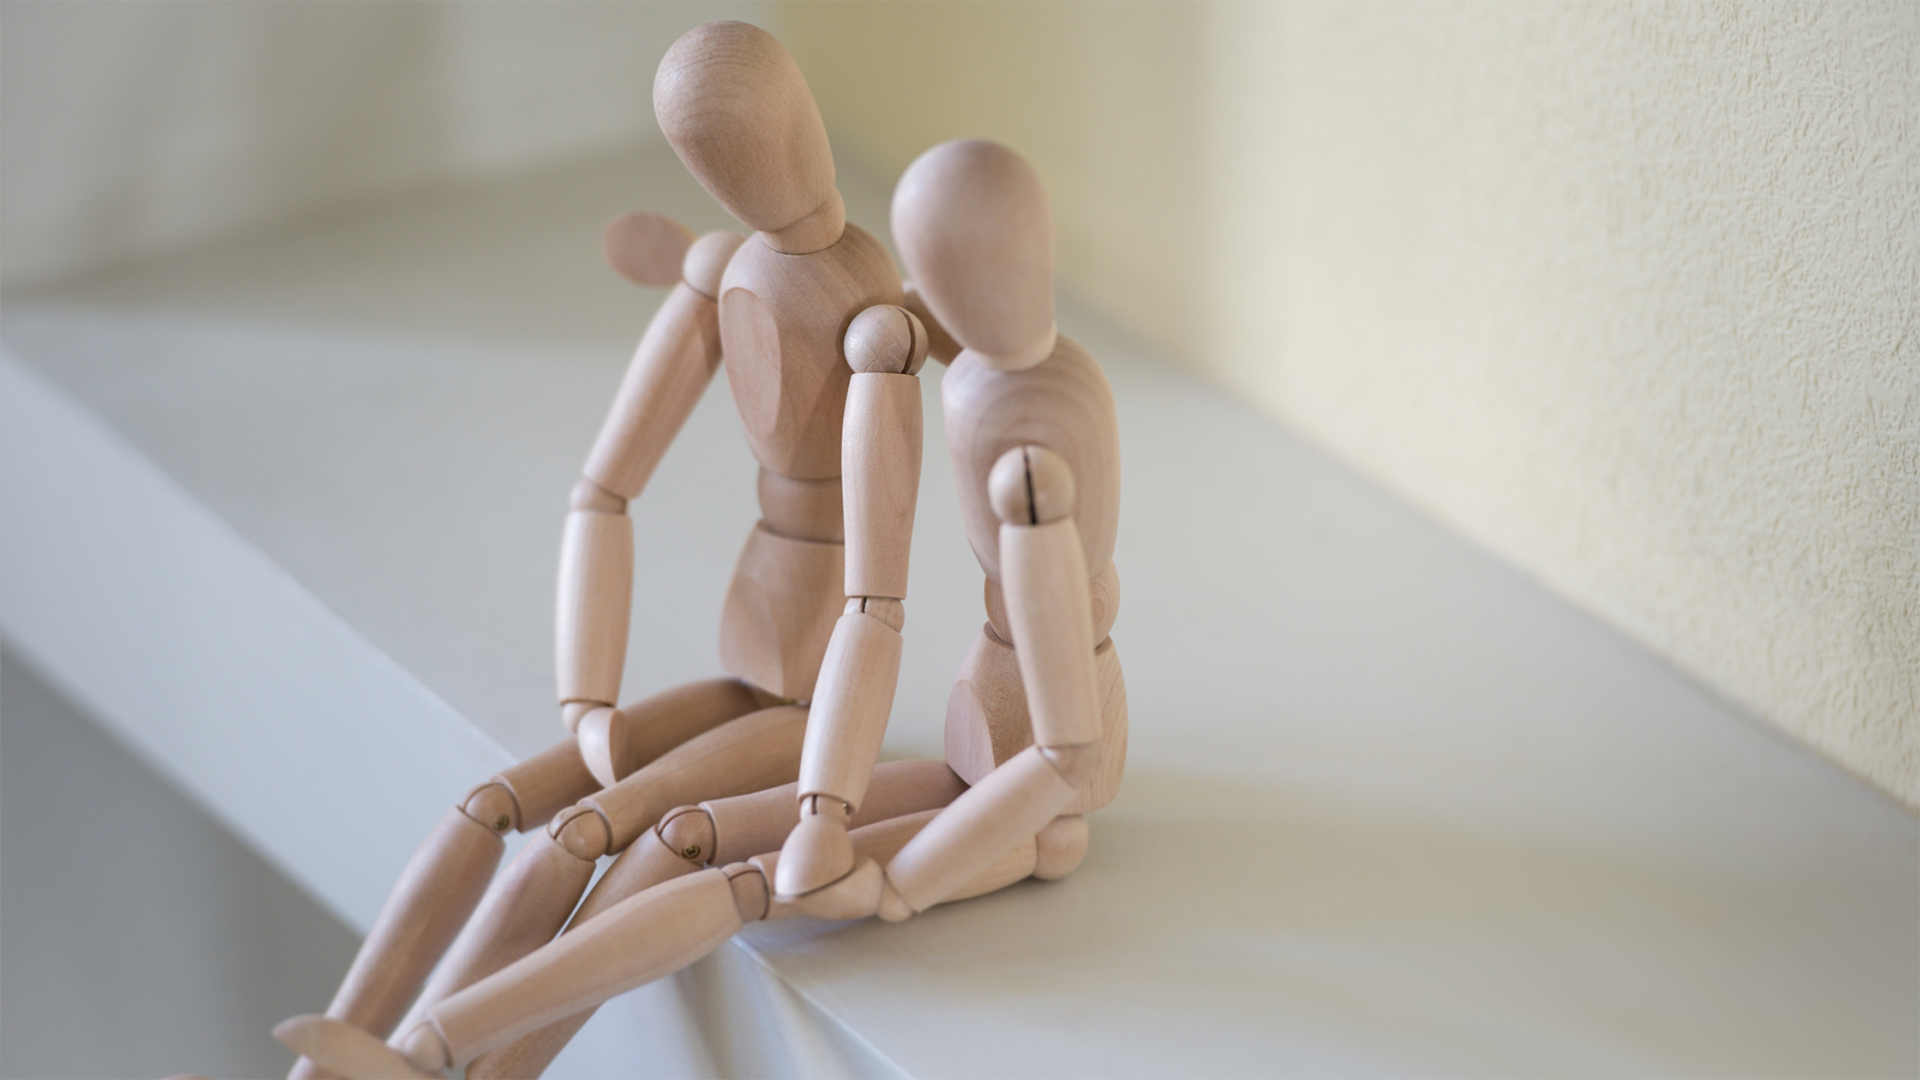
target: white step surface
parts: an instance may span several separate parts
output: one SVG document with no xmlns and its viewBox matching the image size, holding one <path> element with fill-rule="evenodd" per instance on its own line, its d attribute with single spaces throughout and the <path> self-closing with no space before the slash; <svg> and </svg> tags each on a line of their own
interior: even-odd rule
<svg viewBox="0 0 1920 1080">
<path fill-rule="evenodd" d="M 1920 1074 L 1920 819 L 1267 422 L 1065 306 L 1061 325 L 1104 361 L 1116 389 L 1124 446 L 1119 645 L 1133 706 L 1128 780 L 1120 798 L 1095 818 L 1093 853 L 1068 881 L 1031 883 L 899 924 L 757 926 L 703 964 L 605 1009 L 554 1075 Z M 598 227 L 626 208 L 666 209 L 702 229 L 728 224 L 667 155 L 355 213 L 6 301 L 0 316 L 0 630 L 25 654 L 330 907 L 364 928 L 413 845 L 468 785 L 563 735 L 551 702 L 552 583 L 565 496 L 658 295 L 624 285 L 598 263 Z M 753 468 L 720 378 L 634 509 L 639 565 L 627 695 L 714 674 L 718 610 L 733 559 L 754 518 Z M 979 573 L 960 533 L 930 367 L 927 462 L 890 756 L 938 756 L 946 690 L 981 618 Z M 884 236 L 885 189 L 847 179 L 851 217 Z"/>
</svg>

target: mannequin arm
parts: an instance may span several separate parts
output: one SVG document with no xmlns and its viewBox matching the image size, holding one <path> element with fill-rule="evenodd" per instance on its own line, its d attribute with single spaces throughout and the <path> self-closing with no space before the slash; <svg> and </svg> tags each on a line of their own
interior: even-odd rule
<svg viewBox="0 0 1920 1080">
<path fill-rule="evenodd" d="M 990 502 L 1001 519 L 999 549 L 1002 583 L 1036 744 L 1011 758 L 955 800 L 889 862 L 879 911 L 883 918 L 898 919 L 947 900 L 1016 847 L 1032 839 L 1068 807 L 1097 772 L 1102 751 L 1102 725 L 1093 650 L 1088 568 L 1073 516 L 1073 479 L 1066 462 L 1041 446 L 1010 449 L 996 464 L 989 479 Z"/>
<path fill-rule="evenodd" d="M 558 695 L 568 727 L 580 733 L 585 716 L 602 710 L 582 744 L 589 766 L 603 783 L 613 783 L 607 753 L 593 752 L 611 726 L 626 648 L 632 573 L 632 533 L 625 515 L 627 501 L 637 496 L 711 380 L 720 358 L 716 292 L 726 262 L 742 241 L 737 235 L 715 232 L 687 246 L 681 240 L 680 279 L 642 338 L 573 494 L 562 546 L 556 640 Z M 631 214 L 610 226 L 606 240 L 609 258 L 622 273 L 643 283 L 659 284 L 660 266 L 683 230 L 664 218 Z"/>
<path fill-rule="evenodd" d="M 882 305 L 863 311 L 848 327 L 844 353 L 853 368 L 843 430 L 842 453 L 848 607 L 833 631 L 816 687 L 799 773 L 800 824 L 785 845 L 775 885 L 781 895 L 800 895 L 836 881 L 854 867 L 846 822 L 860 806 L 877 759 L 893 699 L 901 657 L 910 546 L 922 452 L 922 408 L 917 373 L 927 353 L 927 332 L 916 316 L 900 308 Z"/>
</svg>

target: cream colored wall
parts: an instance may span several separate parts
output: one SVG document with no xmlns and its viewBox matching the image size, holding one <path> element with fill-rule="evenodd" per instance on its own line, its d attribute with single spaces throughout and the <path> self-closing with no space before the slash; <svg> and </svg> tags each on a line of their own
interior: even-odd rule
<svg viewBox="0 0 1920 1080">
<path fill-rule="evenodd" d="M 778 24 L 818 93 L 841 150 L 893 173 L 931 142 L 969 134 L 1000 138 L 1030 156 L 1053 191 L 1064 282 L 1100 309 L 1912 806 L 1920 806 L 1920 5 L 1768 5 L 783 5 Z"/>
<path fill-rule="evenodd" d="M 16 286 L 173 249 L 354 201 L 631 149 L 658 136 L 650 101 L 653 66 L 679 33 L 710 18 L 764 16 L 762 4 L 388 4 L 8 3 L 0 7 L 0 279 Z"/>
</svg>

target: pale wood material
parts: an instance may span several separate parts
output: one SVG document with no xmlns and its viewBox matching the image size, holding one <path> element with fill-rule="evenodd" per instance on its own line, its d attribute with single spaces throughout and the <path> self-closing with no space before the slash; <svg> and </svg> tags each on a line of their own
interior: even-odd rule
<svg viewBox="0 0 1920 1080">
<path fill-rule="evenodd" d="M 957 775 L 970 784 L 977 783 L 994 769 L 1034 743 L 1017 652 L 983 628 L 969 652 L 948 700 L 945 731 L 945 757 Z M 1062 813 L 1083 814 L 1103 807 L 1117 795 L 1121 782 L 1128 740 L 1128 710 L 1125 684 L 1116 648 L 1109 637 L 1094 652 L 1094 665 L 1099 688 L 1102 734 L 1100 766 L 1079 797 Z"/>
<path fill-rule="evenodd" d="M 845 470 L 846 586 L 848 596 L 906 598 L 911 542 L 920 475 L 923 439 L 920 382 L 916 376 L 904 374 L 860 373 L 852 376 L 848 394 L 843 443 L 843 466 Z"/>
<path fill-rule="evenodd" d="M 737 690 L 721 689 L 718 705 L 616 709 L 632 582 L 632 543 L 623 503 L 639 494 L 703 391 L 722 352 L 750 448 L 761 465 L 766 518 L 743 549 L 722 615 L 722 664 L 750 686 L 757 703 L 810 700 L 845 592 L 845 508 L 838 491 L 850 371 L 841 352 L 843 335 L 858 312 L 904 300 L 899 277 L 886 251 L 866 232 L 848 226 L 820 116 L 790 55 L 764 31 L 737 22 L 699 27 L 675 44 L 656 73 L 655 105 L 668 140 L 704 187 L 758 233 L 748 241 L 722 232 L 692 241 L 683 228 L 655 215 L 631 215 L 611 225 L 604 238 L 610 263 L 634 281 L 666 286 L 677 252 L 680 280 L 645 334 L 587 463 L 564 540 L 555 646 L 563 719 L 579 738 L 571 756 L 550 761 L 557 767 L 500 782 L 510 801 L 491 789 L 476 794 L 475 806 L 492 821 L 522 828 L 551 817 L 584 777 L 618 782 L 556 819 L 552 849 L 578 859 L 622 847 L 675 803 L 762 787 L 795 777 L 804 715 L 797 708 L 741 747 L 713 748 L 753 728 L 754 713 L 687 737 L 743 705 Z M 905 573 L 874 603 L 893 602 L 872 617 L 898 631 Z M 911 338 L 902 372 L 915 370 L 930 334 L 903 315 Z M 430 1026 L 407 1035 L 408 1050 L 432 1051 L 440 1038 Z M 528 924 L 479 935 L 499 950 Z M 555 871 L 562 892 L 572 877 Z"/>
<path fill-rule="evenodd" d="M 455 808 L 448 812 L 407 864 L 328 1009 L 327 1016 L 383 1039 L 402 1017 L 432 969 L 480 901 L 505 847 L 498 833 Z"/>
<path fill-rule="evenodd" d="M 661 129 L 687 168 L 710 194 L 740 220 L 757 230 L 778 231 L 812 215 L 834 195 L 835 168 L 824 127 L 803 75 L 789 53 L 771 34 L 743 22 L 714 22 L 689 31 L 669 49 L 656 72 L 652 97 Z"/>
<path fill-rule="evenodd" d="M 948 364 L 962 351 L 962 347 L 952 337 L 934 315 L 916 283 L 910 280 L 903 283 L 904 298 L 902 306 L 919 320 L 927 335 L 928 358 L 944 365 Z"/>
<path fill-rule="evenodd" d="M 496 778 L 474 788 L 458 807 L 467 817 L 497 833 L 503 833 L 512 827 L 518 816 L 518 811 L 510 789 Z"/>
<path fill-rule="evenodd" d="M 708 869 L 671 880 L 622 901 L 556 942 L 438 1004 L 428 1014 L 447 1048 L 449 1065 L 457 1064 L 687 965 L 736 933 L 742 925 L 725 871 Z"/>
<path fill-rule="evenodd" d="M 1097 642 L 1107 639 L 1117 618 L 1122 596 L 1120 578 L 1115 564 L 1109 561 L 1102 569 L 1094 573 L 1088 584 L 1091 607 L 1092 639 Z"/>
<path fill-rule="evenodd" d="M 512 796 L 515 812 L 511 825 L 516 831 L 528 831 L 544 826 L 556 812 L 586 796 L 600 786 L 583 763 L 576 739 L 568 738 L 540 753 L 496 774 L 493 781 L 503 785 Z"/>
<path fill-rule="evenodd" d="M 559 576 L 556 644 L 559 696 L 561 703 L 579 700 L 610 704 L 617 700 L 625 660 L 632 587 L 632 533 L 630 521 L 624 516 L 576 510 L 568 515 L 563 541 Z"/>
<path fill-rule="evenodd" d="M 1107 637 L 1117 619 L 1122 594 L 1120 580 L 1116 565 L 1110 561 L 1106 567 L 1093 575 L 1089 582 L 1093 640 L 1100 641 Z M 993 631 L 1003 643 L 1014 644 L 1011 622 L 1007 614 L 1002 586 L 992 578 L 985 578 L 984 583 L 984 598 L 989 622 Z"/>
<path fill-rule="evenodd" d="M 921 326 L 883 248 L 846 224 L 819 115 L 790 56 L 762 30 L 720 23 L 688 34 L 661 64 L 655 98 L 670 142 L 707 189 L 761 232 L 742 244 L 724 236 L 697 244 L 665 219 L 627 218 L 608 232 L 609 259 L 636 280 L 663 284 L 677 249 L 683 278 L 642 343 L 588 466 L 563 543 L 557 646 L 562 704 L 589 754 L 572 763 L 615 783 L 570 809 L 514 868 L 420 1005 L 429 1019 L 399 1039 L 414 1066 L 442 1068 L 552 1024 L 530 1052 L 547 1053 L 566 1038 L 569 1014 L 690 962 L 753 918 L 794 909 L 767 891 L 782 856 L 756 857 L 760 869 L 684 871 L 724 847 L 714 810 L 695 810 L 647 839 L 620 887 L 654 886 L 610 905 L 588 904 L 572 930 L 543 949 L 599 854 L 624 849 L 679 803 L 752 791 L 799 776 L 776 800 L 742 804 L 740 838 L 833 834 L 848 846 L 850 870 L 800 903 L 831 917 L 880 912 L 889 918 L 1079 863 L 1085 828 L 1049 824 L 1099 781 L 1113 743 L 1094 647 L 1114 605 L 1095 601 L 1094 577 L 1109 573 L 1118 496 L 1117 441 L 1105 377 L 1052 323 L 1050 211 L 1031 169 L 1012 152 L 984 143 L 950 144 L 916 162 L 896 201 L 896 228 L 927 292 L 912 302 L 938 317 Z M 747 683 L 674 711 L 674 721 L 696 727 L 768 694 L 819 703 L 816 737 L 800 772 L 807 710 L 793 705 L 747 713 L 686 739 L 669 723 L 637 724 L 614 707 L 625 649 L 633 548 L 622 502 L 638 494 L 701 392 L 721 351 L 770 510 L 743 550 L 723 613 L 722 662 Z M 936 335 L 962 345 L 944 400 L 970 541 L 1004 602 L 1011 665 L 982 637 L 1000 681 L 971 699 L 990 771 L 943 809 L 921 808 L 873 825 L 847 820 L 866 797 L 897 671 L 921 436 L 916 370 Z M 1002 760 L 994 727 L 1011 717 L 1040 743 Z M 841 545 L 819 520 L 844 466 Z M 498 824 L 523 817 L 517 792 L 512 813 L 486 788 L 470 801 Z M 929 775 L 914 794 L 948 796 L 959 781 L 954 770 Z M 793 822 L 793 794 L 807 796 L 811 814 Z M 836 620 L 835 601 L 851 592 L 858 606 Z"/>
<path fill-rule="evenodd" d="M 905 308 L 882 305 L 866 309 L 856 316 L 848 327 L 843 340 L 843 350 L 849 366 L 855 373 L 918 374 L 926 359 L 929 344 L 927 331 L 918 316 Z"/>
<path fill-rule="evenodd" d="M 790 782 L 797 776 L 808 711 L 798 706 L 781 706 L 744 715 L 690 740 L 615 785 L 582 800 L 582 805 L 598 812 L 611 832 L 606 854 L 623 850 L 669 811 L 707 799 L 739 795 Z"/>
<path fill-rule="evenodd" d="M 582 472 L 606 490 L 630 499 L 638 495 L 703 393 L 721 359 L 717 303 L 684 282 L 674 288 L 643 335 Z"/>
<path fill-rule="evenodd" d="M 1100 697 L 1103 729 L 1098 768 L 1082 787 L 1082 795 L 1061 812 L 1068 815 L 1082 815 L 1104 807 L 1118 794 L 1123 779 L 1128 743 L 1128 703 L 1121 661 L 1112 639 L 1108 638 L 1095 650 L 1094 659 Z"/>
<path fill-rule="evenodd" d="M 861 806 L 885 732 L 895 690 L 903 648 L 902 634 L 883 622 L 861 611 L 840 618 L 828 650 L 806 737 L 799 773 L 800 796 L 827 795 L 856 810 Z"/>
<path fill-rule="evenodd" d="M 1114 621 L 1119 618 L 1119 567 L 1109 562 L 1104 569 L 1087 580 L 1087 595 L 1092 602 L 1092 640 L 1101 640 L 1114 631 Z M 987 578 L 987 621 L 999 639 L 1008 644 L 1014 644 L 1014 623 L 1006 615 L 1006 593 L 993 578 Z"/>
<path fill-rule="evenodd" d="M 624 214 L 614 219 L 602 233 L 603 252 L 610 266 L 628 280 L 643 286 L 659 288 L 671 287 L 681 280 L 681 268 L 688 250 L 694 242 L 694 234 L 683 225 L 663 215 L 645 212 Z"/>
<path fill-rule="evenodd" d="M 967 352 L 956 358 L 942 383 L 943 410 L 962 516 L 971 548 L 989 577 L 1001 582 L 998 547 L 999 518 L 991 510 L 986 481 L 993 465 L 1009 450 L 1029 444 L 1043 445 L 1062 458 L 1074 477 L 1074 515 L 1088 568 L 1103 568 L 1111 562 L 1119 514 L 1120 476 L 1119 435 L 1110 386 L 1094 358 L 1065 335 L 1057 338 L 1053 354 L 1042 364 L 1020 372 L 996 371 Z"/>
<path fill-rule="evenodd" d="M 441 1080 L 440 1073 L 417 1070 L 398 1052 L 382 1043 L 380 1039 L 350 1024 L 322 1016 L 309 1014 L 290 1018 L 275 1026 L 273 1033 L 277 1040 L 319 1065 L 330 1074 L 353 1080 Z"/>
<path fill-rule="evenodd" d="M 565 933 L 570 933 L 616 904 L 644 890 L 702 868 L 662 842 L 655 831 L 644 834 L 615 859 L 574 914 Z M 469 1080 L 539 1076 L 593 1015 L 597 1005 L 554 1022 L 476 1058 L 464 1071 Z"/>
<path fill-rule="evenodd" d="M 687 252 L 681 267 L 682 278 L 692 289 L 711 300 L 717 301 L 721 282 L 726 266 L 746 238 L 736 233 L 725 231 L 719 231 L 706 234 L 693 243 Z"/>
<path fill-rule="evenodd" d="M 561 716 L 563 724 L 569 732 L 577 733 L 579 725 L 585 716 L 603 707 L 596 703 L 584 701 L 564 702 L 561 707 Z"/>
<path fill-rule="evenodd" d="M 1090 845 L 1090 827 L 1086 818 L 1078 813 L 1055 818 L 1036 837 L 1035 865 L 1031 875 L 1042 880 L 1055 880 L 1065 877 L 1081 864 Z"/>
<path fill-rule="evenodd" d="M 1035 740 L 1042 746 L 1061 746 L 1098 741 L 1102 733 L 1099 689 L 1093 661 L 1088 580 L 1081 543 L 1071 516 L 1039 525 L 1003 524 L 1000 539 L 1003 582 Z"/>
<path fill-rule="evenodd" d="M 896 186 L 892 207 L 894 239 L 934 317 L 954 339 L 997 368 L 1016 371 L 1040 362 L 1052 352 L 1054 335 L 1053 236 L 1050 205 L 1036 173 L 1022 157 L 1001 145 L 981 140 L 957 140 L 926 151 L 908 167 Z"/>
<path fill-rule="evenodd" d="M 721 618 L 720 661 L 727 671 L 772 694 L 800 701 L 811 700 L 821 661 L 844 603 L 844 545 L 800 540 L 780 535 L 761 525 L 750 534 L 738 560 Z"/>
<path fill-rule="evenodd" d="M 878 304 L 898 305 L 903 298 L 899 278 L 885 249 L 861 228 L 849 225 L 835 245 L 804 258 L 780 254 L 759 233 L 736 252 L 722 281 L 718 313 L 728 379 L 754 456 L 763 466 L 799 480 L 839 477 L 845 400 L 851 371 L 842 358 L 842 336 L 854 314 Z"/>
<path fill-rule="evenodd" d="M 709 862 L 722 866 L 779 848 L 799 821 L 798 783 L 733 798 L 701 803 L 715 824 L 716 844 Z M 967 787 L 945 762 L 933 760 L 882 762 L 874 768 L 865 798 L 848 822 L 853 829 L 914 812 L 946 806 Z"/>
<path fill-rule="evenodd" d="M 873 859 L 883 864 L 891 860 L 923 827 L 934 819 L 943 808 L 930 808 L 917 812 L 899 815 L 853 829 L 849 834 L 853 847 L 858 856 Z"/>
<path fill-rule="evenodd" d="M 799 823 L 781 847 L 777 876 L 771 879 L 776 896 L 784 901 L 802 898 L 839 882 L 840 886 L 830 891 L 841 897 L 859 886 L 841 880 L 857 868 L 857 858 L 848 835 L 846 805 L 837 799 L 823 798 L 803 798 Z M 844 911 L 841 901 L 822 896 L 817 904 L 801 907 L 806 913 L 827 918 L 854 918 L 861 913 Z M 871 884 L 877 897 L 879 886 L 876 878 Z"/>
<path fill-rule="evenodd" d="M 570 940 L 588 921 L 601 917 L 659 920 L 653 926 L 653 954 L 668 951 L 660 939 L 683 931 L 676 924 L 694 904 L 670 895 L 668 889 L 654 889 L 694 873 L 693 865 L 652 837 L 643 839 L 616 864 L 584 904 L 562 940 Z M 585 1006 L 472 1061 L 465 1074 L 473 1078 L 539 1075 L 606 997 L 671 972 L 710 950 L 723 935 L 707 936 L 696 933 L 696 943 L 679 950 L 678 962 L 654 963 L 641 977 L 631 976 L 602 984 L 597 975 L 611 965 L 592 965 L 578 952 L 547 950 L 537 958 L 543 965 L 569 963 L 578 969 L 593 967 L 593 973 L 576 976 L 607 988 L 574 999 Z M 857 855 L 871 866 L 891 859 L 941 811 L 938 805 L 888 816 L 853 830 L 850 837 Z M 951 773 L 935 762 L 901 762 L 893 770 L 882 766 L 883 777 L 875 787 L 889 790 L 892 808 L 946 798 L 960 790 Z M 1014 845 L 956 890 L 955 900 L 1000 889 L 1035 873 L 1038 844 L 1031 838 Z M 459 1062 L 471 1040 L 462 1032 L 480 1027 L 456 1012 L 448 1029 L 448 1009 L 433 1012 L 451 1050 L 449 1061 Z M 722 801 L 737 805 L 752 803 L 766 809 L 794 807 L 790 787 Z M 779 855 L 770 852 L 752 859 L 763 881 L 778 873 Z M 731 879 L 729 893 L 740 916 L 737 865 L 726 871 L 704 871 Z M 871 898 L 844 913 L 848 918 L 871 913 L 875 904 Z M 497 987 L 492 993 L 521 995 L 531 979 L 517 979 L 510 990 Z M 717 904 L 719 891 L 708 886 L 707 904 Z M 616 904 L 601 901 L 603 892 L 622 898 Z M 630 863 L 639 869 L 623 875 L 617 869 Z M 764 916 L 769 906 L 763 901 L 752 908 Z M 474 1003 L 467 1015 L 480 1013 L 484 1003 Z M 739 816 L 723 810 L 721 816 L 740 821 Z M 645 888 L 652 902 L 637 899 Z M 756 895 L 766 897 L 764 884 Z"/>
<path fill-rule="evenodd" d="M 757 868 L 744 864 L 738 864 L 725 869 L 735 901 L 737 911 L 743 922 L 760 920 L 767 916 L 774 899 L 766 878 Z"/>
<path fill-rule="evenodd" d="M 784 917 L 799 914 L 828 919 L 852 919 L 878 913 L 887 918 L 884 896 L 889 884 L 882 867 L 940 815 L 941 809 L 930 809 L 892 818 L 852 831 L 848 842 L 857 865 L 846 877 L 810 895 L 791 897 L 776 896 L 766 917 Z M 1038 863 L 1039 841 L 1032 837 L 1017 843 L 975 873 L 939 903 L 961 900 L 991 893 L 1035 874 Z M 750 862 L 768 875 L 777 877 L 791 856 L 784 851 L 754 857 Z"/>
<path fill-rule="evenodd" d="M 945 717 L 945 757 L 952 769 L 969 784 L 976 784 L 996 767 L 1034 743 L 1016 651 L 984 628 L 972 644 L 950 693 Z"/>
<path fill-rule="evenodd" d="M 626 512 L 629 500 L 605 489 L 591 479 L 583 476 L 575 485 L 570 496 L 570 509 L 608 514 L 622 514 Z"/>
<path fill-rule="evenodd" d="M 763 468 L 759 469 L 758 496 L 765 527 L 774 532 L 790 538 L 820 542 L 842 543 L 845 538 L 843 502 L 843 483 L 839 477 L 814 480 L 798 480 Z"/>
<path fill-rule="evenodd" d="M 617 732 L 625 730 L 626 726 L 623 714 L 613 706 L 595 706 L 570 724 L 579 745 L 582 759 L 598 783 L 603 786 L 617 782 L 619 777 L 615 770 L 615 751 L 612 744 Z M 571 701 L 563 709 L 563 719 L 572 715 L 572 710 L 585 703 Z"/>
<path fill-rule="evenodd" d="M 526 846 L 489 889 L 485 899 L 434 972 L 398 1030 L 404 1033 L 434 1004 L 549 942 L 558 934 L 586 890 L 595 868 L 594 861 L 577 858 L 548 837 L 538 837 Z"/>
<path fill-rule="evenodd" d="M 700 807 L 714 823 L 716 843 L 708 861 L 713 865 L 725 866 L 780 847 L 799 821 L 798 782 L 740 796 L 702 802 Z"/>
<path fill-rule="evenodd" d="M 727 866 L 778 848 L 798 822 L 797 783 L 699 804 L 713 829 L 713 846 L 695 856 L 711 866 Z M 860 827 L 920 813 L 922 820 L 957 797 L 966 787 L 944 762 L 933 760 L 885 762 L 876 767 L 866 801 L 850 822 L 857 842 L 864 835 Z M 658 829 L 643 835 L 615 860 L 576 912 L 567 933 L 632 894 L 700 868 L 683 853 L 661 842 Z M 593 1014 L 591 1007 L 478 1057 L 465 1071 L 470 1080 L 539 1076 Z M 907 837 L 902 835 L 892 849 L 860 848 L 862 855 L 887 859 Z"/>
<path fill-rule="evenodd" d="M 1018 754 L 964 793 L 913 838 L 886 867 L 887 876 L 912 910 L 922 911 L 957 894 L 963 887 L 1032 837 L 1073 802 L 1079 793 L 1043 755 L 1040 747 L 1033 747 Z"/>
<path fill-rule="evenodd" d="M 1023 525 L 1037 525 L 1059 520 L 1072 512 L 1076 487 L 1070 468 L 1061 457 L 1040 445 L 1030 444 L 1007 451 L 995 463 L 988 476 L 989 505 L 1002 522 Z"/>
<path fill-rule="evenodd" d="M 895 817 L 948 806 L 967 786 L 942 760 L 919 760 L 883 762 L 875 767 L 865 798 L 848 823 L 856 829 Z"/>
<path fill-rule="evenodd" d="M 897 632 L 905 630 L 905 608 L 902 601 L 890 598 L 865 596 L 848 597 L 843 614 L 863 613 L 884 623 Z"/>
<path fill-rule="evenodd" d="M 602 786 L 616 782 L 685 742 L 735 718 L 774 704 L 774 700 L 737 679 L 717 678 L 683 684 L 614 710 L 597 711 L 584 720 L 576 733 L 590 770 Z"/>
<path fill-rule="evenodd" d="M 815 253 L 836 244 L 847 226 L 843 198 L 835 189 L 815 211 L 797 222 L 782 229 L 764 231 L 759 234 L 771 250 L 788 255 L 803 255 Z"/>
<path fill-rule="evenodd" d="M 1125 699 L 1116 655 L 1106 637 L 1118 605 L 1117 573 L 1110 571 L 1119 502 L 1118 431 L 1111 391 L 1097 362 L 1052 326 L 1052 215 L 1035 173 L 1016 153 L 988 142 L 962 141 L 935 147 L 909 167 L 894 195 L 893 233 L 932 320 L 963 347 L 943 381 L 943 409 L 968 543 L 987 575 L 989 622 L 971 651 L 948 705 L 947 744 L 949 764 L 974 785 L 907 844 L 888 867 L 880 914 L 892 920 L 963 892 L 970 882 L 1007 858 L 1039 868 L 1039 832 L 1063 812 L 1079 813 L 1112 797 L 1125 756 Z M 1077 864 L 1071 826 L 1048 835 L 1049 873 Z"/>
<path fill-rule="evenodd" d="M 1038 847 L 1035 838 L 1030 837 L 1005 851 L 998 859 L 977 872 L 950 895 L 946 896 L 940 903 L 952 903 L 992 893 L 1035 875 Z"/>
<path fill-rule="evenodd" d="M 984 601 L 988 618 L 986 632 L 1003 644 L 1011 645 L 1013 637 L 1010 620 L 1006 612 L 1004 592 L 999 583 L 989 576 L 984 581 Z"/>
</svg>

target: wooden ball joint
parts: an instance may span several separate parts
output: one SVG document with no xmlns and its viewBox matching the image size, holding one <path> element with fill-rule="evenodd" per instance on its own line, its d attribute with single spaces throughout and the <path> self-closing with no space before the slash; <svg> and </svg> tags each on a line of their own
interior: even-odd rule
<svg viewBox="0 0 1920 1080">
<path fill-rule="evenodd" d="M 640 342 L 573 492 L 562 532 L 556 630 L 557 702 L 571 736 L 475 787 L 408 864 L 326 1016 L 296 1017 L 275 1032 L 304 1056 L 295 1075 L 432 1076 L 462 1064 L 468 1077 L 537 1076 L 605 998 L 684 967 L 754 920 L 800 915 L 895 920 L 1031 878 L 1057 879 L 1078 867 L 1091 841 L 1086 815 L 1114 797 L 1126 751 L 1126 695 L 1109 630 L 1117 607 L 1118 436 L 1110 392 L 1096 362 L 1054 328 L 1052 215 L 1036 173 L 1011 149 L 978 140 L 942 144 L 915 160 L 895 191 L 893 230 L 918 288 L 907 290 L 883 248 L 845 217 L 825 131 L 798 65 L 771 34 L 740 22 L 697 27 L 669 49 L 654 79 L 655 108 L 670 144 L 700 184 L 754 233 L 695 235 L 661 214 L 635 213 L 614 220 L 602 238 L 608 264 L 635 285 L 671 290 Z M 743 546 L 721 618 L 720 660 L 728 673 L 620 704 L 634 567 L 630 512 L 723 360 L 757 476 L 762 517 Z M 919 374 L 930 352 L 950 364 L 941 399 L 966 534 L 985 574 L 988 621 L 963 661 L 949 702 L 944 760 L 877 763 L 903 652 L 909 561 L 924 435 Z M 549 824 L 494 881 L 505 832 Z M 600 859 L 614 859 L 588 893 Z"/>
<path fill-rule="evenodd" d="M 901 307 L 879 306 L 865 310 L 853 320 L 844 338 L 844 349 L 848 365 L 854 372 L 917 375 L 928 357 L 929 339 L 926 328 L 918 317 Z"/>
<path fill-rule="evenodd" d="M 1065 519 L 1073 511 L 1074 483 L 1071 471 L 1063 458 L 1045 447 L 1028 445 L 1009 450 L 995 462 L 988 479 L 989 504 L 1001 522 L 1014 525 L 1041 525 Z"/>
</svg>

